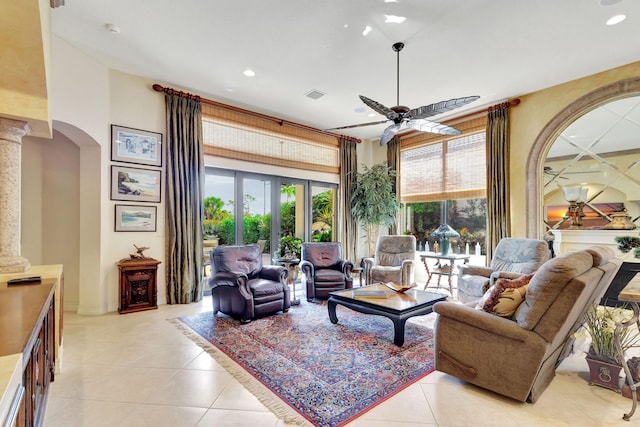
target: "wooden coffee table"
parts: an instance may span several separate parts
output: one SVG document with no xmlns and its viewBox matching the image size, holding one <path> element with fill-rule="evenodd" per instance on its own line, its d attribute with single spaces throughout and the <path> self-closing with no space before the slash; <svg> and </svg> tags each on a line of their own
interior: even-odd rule
<svg viewBox="0 0 640 427">
<path fill-rule="evenodd" d="M 394 327 L 394 344 L 401 347 L 404 342 L 405 323 L 410 317 L 430 314 L 433 310 L 433 305 L 437 302 L 446 300 L 447 296 L 442 294 L 414 289 L 401 293 L 396 292 L 384 285 L 379 284 L 358 288 L 331 292 L 328 301 L 328 313 L 330 321 L 335 325 L 338 321 L 335 308 L 339 304 L 358 312 L 384 316 L 392 320 Z M 376 293 L 380 296 L 365 296 L 366 293 Z"/>
</svg>

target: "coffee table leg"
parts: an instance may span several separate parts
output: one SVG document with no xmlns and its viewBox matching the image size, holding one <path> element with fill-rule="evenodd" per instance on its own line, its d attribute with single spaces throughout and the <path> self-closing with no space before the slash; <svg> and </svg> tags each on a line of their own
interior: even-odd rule
<svg viewBox="0 0 640 427">
<path fill-rule="evenodd" d="M 394 326 L 394 344 L 399 347 L 403 345 L 404 343 L 404 334 L 406 319 L 392 319 Z"/>
<path fill-rule="evenodd" d="M 329 318 L 332 324 L 336 324 L 338 323 L 338 319 L 336 313 L 336 302 L 330 298 L 327 303 L 328 311 Z"/>
</svg>

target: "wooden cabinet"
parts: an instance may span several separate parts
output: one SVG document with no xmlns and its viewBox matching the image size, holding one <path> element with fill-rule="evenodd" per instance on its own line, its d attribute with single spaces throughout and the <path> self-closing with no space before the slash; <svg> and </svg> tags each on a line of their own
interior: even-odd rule
<svg viewBox="0 0 640 427">
<path fill-rule="evenodd" d="M 38 283 L 8 286 L 4 282 L 0 288 L 0 356 L 19 354 L 22 364 L 21 368 L 22 376 L 21 386 L 16 394 L 13 408 L 17 408 L 17 413 L 9 417 L 12 425 L 29 427 L 42 425 L 46 400 L 50 382 L 54 380 L 55 364 L 55 300 L 56 279 L 44 279 Z M 23 389 L 24 395 L 20 394 Z"/>
<path fill-rule="evenodd" d="M 129 259 L 124 259 L 117 263 L 119 270 L 120 296 L 120 303 L 119 312 L 122 314 L 132 312 L 157 308 L 157 272 L 158 266 L 161 262 L 151 258 L 133 258 Z"/>
</svg>

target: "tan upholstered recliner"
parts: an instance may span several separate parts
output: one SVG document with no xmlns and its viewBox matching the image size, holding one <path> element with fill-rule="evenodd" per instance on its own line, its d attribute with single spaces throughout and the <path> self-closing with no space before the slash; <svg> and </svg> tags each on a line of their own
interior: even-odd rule
<svg viewBox="0 0 640 427">
<path fill-rule="evenodd" d="M 529 283 L 524 301 L 511 318 L 504 318 L 475 308 L 473 304 L 466 305 L 453 302 L 439 302 L 434 305 L 434 310 L 438 315 L 435 324 L 436 369 L 460 378 L 468 382 L 520 401 L 535 402 L 554 377 L 556 367 L 570 351 L 573 340 L 572 335 L 579 327 L 586 311 L 593 303 L 599 301 L 621 265 L 621 260 L 616 258 L 614 251 L 606 247 L 594 247 L 585 250 L 568 254 L 549 260 L 538 269 Z"/>
<path fill-rule="evenodd" d="M 550 259 L 550 251 L 546 241 L 533 239 L 519 238 L 503 238 L 497 245 L 489 267 L 466 264 L 458 266 L 457 293 L 457 299 L 465 303 L 479 300 L 497 278 L 502 277 L 511 278 L 534 272 L 545 262 Z"/>
<path fill-rule="evenodd" d="M 365 278 L 366 284 L 393 282 L 402 285 L 406 285 L 413 282 L 414 272 L 414 263 L 416 252 L 416 240 L 414 236 L 410 235 L 390 235 L 379 237 L 376 246 L 374 258 L 364 258 L 366 274 Z"/>
</svg>

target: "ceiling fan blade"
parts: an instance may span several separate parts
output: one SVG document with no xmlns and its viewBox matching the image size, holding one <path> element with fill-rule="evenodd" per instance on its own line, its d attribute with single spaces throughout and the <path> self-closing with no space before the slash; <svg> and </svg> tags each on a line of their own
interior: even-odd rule
<svg viewBox="0 0 640 427">
<path fill-rule="evenodd" d="M 430 121 L 423 119 L 419 119 L 417 120 L 409 120 L 407 123 L 407 127 L 414 129 L 419 131 L 432 133 L 436 134 L 455 135 L 461 134 L 460 131 L 452 127 L 436 122 Z"/>
<path fill-rule="evenodd" d="M 388 120 L 383 120 L 381 121 L 373 122 L 357 124 L 339 127 L 331 128 L 325 130 L 337 130 L 353 128 L 366 126 L 382 124 L 388 122 Z"/>
<path fill-rule="evenodd" d="M 479 99 L 479 96 L 472 96 L 468 97 L 453 99 L 436 103 L 426 106 L 422 106 L 408 111 L 406 116 L 412 119 L 422 119 L 428 117 L 434 116 L 441 113 L 453 110 L 467 104 Z"/>
<path fill-rule="evenodd" d="M 395 120 L 399 117 L 398 113 L 378 102 L 364 96 L 360 95 L 359 97 L 362 101 L 364 103 L 375 111 L 391 120 Z"/>
<path fill-rule="evenodd" d="M 401 127 L 401 123 L 394 123 L 388 127 L 384 130 L 380 140 L 380 146 L 383 146 L 387 144 L 399 131 Z"/>
</svg>

